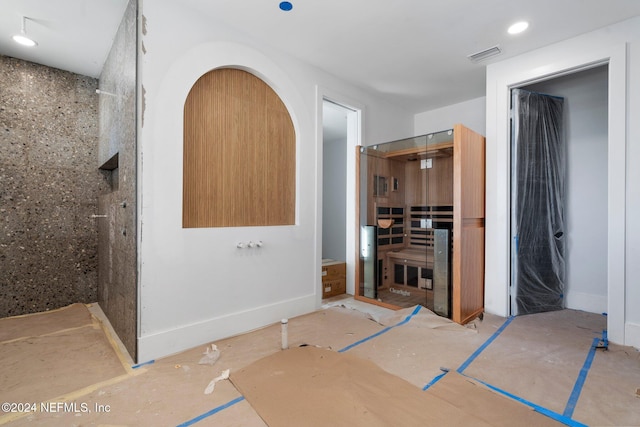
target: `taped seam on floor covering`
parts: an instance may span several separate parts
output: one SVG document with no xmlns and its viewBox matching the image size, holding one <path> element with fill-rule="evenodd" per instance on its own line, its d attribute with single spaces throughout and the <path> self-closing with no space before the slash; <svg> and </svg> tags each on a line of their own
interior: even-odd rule
<svg viewBox="0 0 640 427">
<path fill-rule="evenodd" d="M 121 350 L 115 339 L 108 328 L 102 321 L 92 314 L 91 315 L 93 324 L 97 326 L 95 327 L 101 328 L 105 336 L 110 344 L 123 367 L 127 373 L 133 372 L 134 366 L 129 365 L 127 359 Z"/>
<path fill-rule="evenodd" d="M 93 324 L 87 324 L 59 330 L 38 335 L 36 337 L 49 337 L 57 335 L 75 331 L 86 328 L 91 328 L 95 329 L 97 325 Z M 16 338 L 4 341 L 0 341 L 0 344 L 6 344 L 18 342 L 34 338 L 34 336 L 25 336 Z"/>
<path fill-rule="evenodd" d="M 500 328 L 463 363 L 457 370 L 457 372 L 484 385 L 492 390 L 517 401 L 531 408 L 540 413 L 566 425 L 572 427 L 587 427 L 586 425 L 571 419 L 571 416 L 595 354 L 595 349 L 600 339 L 595 337 L 590 353 L 588 355 L 580 374 L 563 415 L 557 413 L 476 378 L 463 374 L 463 372 L 506 328 L 514 319 L 513 315 L 507 319 Z M 395 325 L 390 326 L 370 336 L 360 340 L 338 351 L 343 352 L 383 334 L 396 327 L 407 323 L 420 311 L 421 307 L 419 304 L 414 311 L 402 321 Z M 178 425 L 178 427 L 188 427 L 235 404 L 245 400 L 244 395 L 217 407 L 212 410 L 184 423 Z M 447 371 L 436 377 L 423 388 L 425 391 L 447 374 Z M 568 414 L 569 404 L 573 401 L 573 405 Z"/>
<path fill-rule="evenodd" d="M 232 400 L 209 411 L 201 415 L 183 423 L 180 424 L 176 427 L 187 427 L 192 425 L 206 418 L 219 412 L 244 400 L 245 400 L 244 396 L 240 396 Z"/>
<path fill-rule="evenodd" d="M 407 323 L 419 312 L 422 307 L 421 305 L 417 305 L 413 312 L 402 321 L 394 325 L 389 326 L 378 332 L 356 342 L 342 349 L 338 350 L 338 354 L 349 350 L 359 345 L 383 334 L 396 327 L 403 325 Z"/>
<path fill-rule="evenodd" d="M 54 402 L 65 402 L 72 401 L 96 391 L 99 388 L 113 385 L 130 378 L 146 372 L 146 369 L 135 369 L 142 366 L 153 362 L 153 361 L 137 365 L 131 366 L 126 363 L 125 358 L 115 340 L 103 322 L 90 312 L 91 320 L 91 324 L 70 328 L 41 335 L 39 336 L 50 336 L 57 334 L 89 327 L 96 329 L 101 329 L 110 345 L 116 354 L 125 371 L 125 374 L 105 380 L 101 382 L 87 386 L 83 388 L 41 403 Z M 0 425 L 19 419 L 31 414 L 30 412 L 23 412 L 21 413 L 14 413 L 0 417 Z M 51 310 L 47 313 L 64 310 L 69 307 L 64 307 L 59 309 Z M 19 317 L 32 316 L 33 314 L 32 314 L 15 317 Z M 35 313 L 35 315 L 43 313 Z"/>
<path fill-rule="evenodd" d="M 402 321 L 394 325 L 389 326 L 378 332 L 356 342 L 338 351 L 340 353 L 350 350 L 350 349 L 385 333 L 394 328 L 408 323 L 420 310 L 423 306 L 417 305 L 413 312 Z M 179 424 L 178 427 L 187 427 L 227 408 L 245 399 L 243 395 L 225 404 L 218 406 L 210 411 L 182 424 Z"/>
<path fill-rule="evenodd" d="M 493 341 L 500 335 L 513 320 L 515 318 L 512 316 L 507 319 L 499 329 L 481 346 L 457 369 L 457 373 L 462 373 Z"/>
<path fill-rule="evenodd" d="M 511 316 L 496 331 L 460 366 L 457 370 L 458 373 L 462 374 L 465 369 L 499 336 L 513 320 L 515 316 Z M 433 378 L 428 384 L 424 386 L 422 390 L 425 391 L 436 383 L 445 376 L 446 372 L 442 373 Z"/>
<path fill-rule="evenodd" d="M 50 399 L 40 403 L 42 404 L 51 403 L 68 402 L 76 400 L 89 394 L 94 392 L 100 388 L 111 386 L 146 372 L 146 370 L 140 370 L 135 372 L 129 372 L 117 377 L 116 377 L 97 383 L 88 386 L 70 393 Z M 3 425 L 9 422 L 34 414 L 33 412 L 24 412 L 20 413 L 14 413 L 0 417 L 0 425 Z"/>
<path fill-rule="evenodd" d="M 589 369 L 595 354 L 596 347 L 600 340 L 599 338 L 595 338 L 580 374 L 577 380 L 564 412 L 562 415 L 515 395 L 476 378 L 464 374 L 463 372 L 506 328 L 516 317 L 512 316 L 505 321 L 502 326 L 457 369 L 457 372 L 484 385 L 497 392 L 520 402 L 530 407 L 536 411 L 566 425 L 574 427 L 580 427 L 585 425 L 571 419 L 574 410 Z M 423 389 L 425 391 L 435 384 L 447 374 L 447 372 L 438 375 L 426 385 Z M 603 340 L 605 335 L 603 330 Z"/>
<path fill-rule="evenodd" d="M 155 360 L 149 360 L 151 361 L 144 362 L 131 366 L 132 369 L 137 369 L 143 366 L 149 365 L 155 363 Z"/>
<path fill-rule="evenodd" d="M 595 355 L 596 349 L 601 339 L 596 337 L 593 340 L 591 347 L 580 372 L 566 406 L 563 415 L 567 417 L 571 417 L 574 411 L 582 389 Z"/>
<path fill-rule="evenodd" d="M 448 372 L 449 371 L 447 371 L 440 374 L 438 375 L 431 380 L 428 384 L 424 386 L 422 390 L 425 391 L 444 377 Z"/>
<path fill-rule="evenodd" d="M 588 426 L 577 421 L 571 419 L 570 416 L 565 415 L 561 415 L 553 411 L 526 400 L 516 395 L 501 389 L 483 381 L 465 374 L 461 374 L 464 376 L 480 383 L 484 385 L 492 390 L 517 401 L 525 405 L 530 407 L 536 411 L 561 423 L 571 427 L 588 427 Z"/>
<path fill-rule="evenodd" d="M 463 375 L 480 383 L 495 391 L 530 407 L 540 413 L 566 425 L 574 427 L 581 427 L 585 425 L 575 421 L 565 414 L 562 415 L 524 399 L 514 394 L 508 392 L 483 381 L 465 374 L 463 372 L 506 328 L 512 322 L 515 317 L 511 316 L 500 327 L 457 369 L 458 373 Z M 445 376 L 447 371 L 434 377 L 427 385 L 423 387 L 423 391 L 427 390 Z"/>
</svg>

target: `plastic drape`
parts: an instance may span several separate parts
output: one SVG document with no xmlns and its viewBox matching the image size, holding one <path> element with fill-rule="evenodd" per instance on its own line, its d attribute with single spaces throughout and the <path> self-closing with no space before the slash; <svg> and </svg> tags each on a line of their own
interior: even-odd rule
<svg viewBox="0 0 640 427">
<path fill-rule="evenodd" d="M 566 163 L 563 129 L 563 99 L 517 89 L 512 91 L 512 98 L 514 111 L 513 122 L 512 155 L 512 236 L 514 240 L 513 263 L 513 279 L 516 295 L 517 315 L 562 309 L 565 277 L 564 241 L 565 237 L 565 222 L 564 211 Z"/>
</svg>

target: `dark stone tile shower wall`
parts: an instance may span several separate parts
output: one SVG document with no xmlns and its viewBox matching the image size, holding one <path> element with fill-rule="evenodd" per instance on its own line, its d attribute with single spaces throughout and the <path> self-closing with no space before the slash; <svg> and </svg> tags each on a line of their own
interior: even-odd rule
<svg viewBox="0 0 640 427">
<path fill-rule="evenodd" d="M 97 213 L 98 195 L 108 191 L 108 183 L 97 167 L 98 111 L 97 80 L 63 71 L 0 55 L 0 317 L 44 311 L 79 302 L 88 303 L 97 301 L 97 221 L 90 216 Z"/>
<path fill-rule="evenodd" d="M 136 215 L 137 197 L 136 94 L 137 28 L 137 1 L 130 0 L 101 73 L 100 82 L 99 119 L 99 144 L 98 162 L 111 170 L 111 189 L 99 197 L 99 211 L 107 217 L 99 219 L 99 257 L 98 302 L 117 334 L 134 360 L 136 359 L 137 330 L 137 236 Z"/>
</svg>

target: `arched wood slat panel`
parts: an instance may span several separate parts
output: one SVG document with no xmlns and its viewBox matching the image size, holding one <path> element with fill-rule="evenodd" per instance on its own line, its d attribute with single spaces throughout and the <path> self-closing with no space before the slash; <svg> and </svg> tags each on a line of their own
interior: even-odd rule
<svg viewBox="0 0 640 427">
<path fill-rule="evenodd" d="M 262 80 L 244 70 L 225 68 L 211 71 L 202 76 L 193 86 L 185 102 L 184 113 L 183 215 L 183 228 L 291 225 L 295 223 L 295 179 L 296 169 L 295 132 L 291 118 L 284 104 L 274 91 Z"/>
</svg>

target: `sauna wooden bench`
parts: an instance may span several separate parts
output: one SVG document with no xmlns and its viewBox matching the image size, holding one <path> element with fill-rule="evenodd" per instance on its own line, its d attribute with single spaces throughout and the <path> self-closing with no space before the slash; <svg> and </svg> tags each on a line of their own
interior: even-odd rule
<svg viewBox="0 0 640 427">
<path fill-rule="evenodd" d="M 424 249 L 418 250 L 406 249 L 395 251 L 391 251 L 387 252 L 387 256 L 389 263 L 399 261 L 406 264 L 409 264 L 425 268 L 433 268 L 433 249 L 426 250 Z"/>
</svg>

